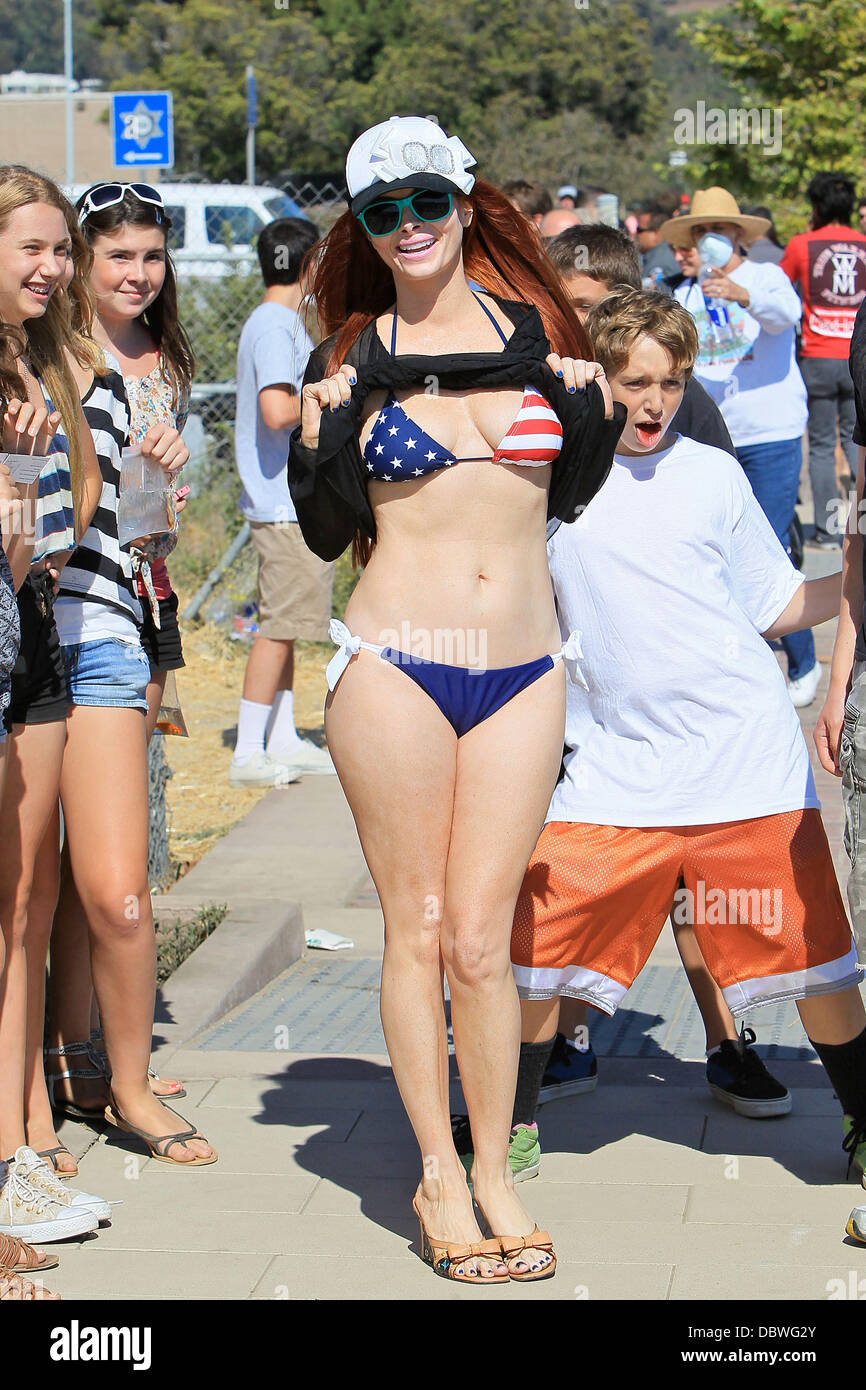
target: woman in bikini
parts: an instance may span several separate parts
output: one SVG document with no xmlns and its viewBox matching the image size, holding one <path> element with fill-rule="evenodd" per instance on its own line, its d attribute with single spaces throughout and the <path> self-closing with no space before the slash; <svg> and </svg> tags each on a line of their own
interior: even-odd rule
<svg viewBox="0 0 866 1390">
<path fill-rule="evenodd" d="M 423 1175 L 415 1196 L 424 1257 L 440 1275 L 478 1284 L 549 1277 L 556 1264 L 550 1237 L 536 1226 L 515 1194 L 507 1159 L 519 1045 L 519 1007 L 509 960 L 509 936 L 521 878 L 543 822 L 563 752 L 565 684 L 561 646 L 546 558 L 544 525 L 550 509 L 588 500 L 607 472 L 619 430 L 608 394 L 596 383 L 578 397 L 572 359 L 592 356 L 555 275 L 504 195 L 466 172 L 475 161 L 459 140 L 421 118 L 392 118 L 359 136 L 347 158 L 350 206 L 316 254 L 313 291 L 328 339 L 313 355 L 302 394 L 302 424 L 291 441 L 290 485 L 305 539 L 323 558 L 334 558 L 355 535 L 355 554 L 367 562 L 340 624 L 331 625 L 340 649 L 329 665 L 325 725 L 328 742 L 386 918 L 380 1011 L 394 1073 L 422 1154 Z M 448 977 L 455 1048 L 476 1145 L 471 1187 L 493 1238 L 483 1241 L 450 1127 L 448 1052 L 442 972 Z"/>
</svg>

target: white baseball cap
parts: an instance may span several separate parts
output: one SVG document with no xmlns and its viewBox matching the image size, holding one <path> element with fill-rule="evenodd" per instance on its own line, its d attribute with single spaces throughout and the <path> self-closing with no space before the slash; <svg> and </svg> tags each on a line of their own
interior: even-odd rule
<svg viewBox="0 0 866 1390">
<path fill-rule="evenodd" d="M 572 185 L 562 185 L 557 191 L 557 198 L 561 199 L 565 197 L 570 197 L 575 200 L 578 196 L 578 189 Z"/>
<path fill-rule="evenodd" d="M 477 162 L 457 136 L 448 137 L 435 121 L 417 116 L 393 117 L 370 128 L 357 138 L 349 150 L 346 163 L 346 179 L 351 212 L 356 215 L 390 188 L 407 187 L 470 193 L 476 178 L 466 170 Z"/>
</svg>

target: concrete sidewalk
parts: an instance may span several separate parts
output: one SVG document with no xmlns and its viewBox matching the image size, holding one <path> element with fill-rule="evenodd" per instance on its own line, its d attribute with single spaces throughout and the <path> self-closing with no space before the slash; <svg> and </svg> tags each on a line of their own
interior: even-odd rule
<svg viewBox="0 0 866 1390">
<path fill-rule="evenodd" d="M 194 991 L 169 990 L 156 1028 L 160 1072 L 184 1078 L 190 1096 L 177 1107 L 206 1133 L 221 1153 L 218 1165 L 188 1172 L 150 1161 L 128 1136 L 66 1124 L 62 1135 L 82 1156 L 79 1186 L 118 1202 L 111 1227 L 62 1249 L 62 1264 L 46 1281 L 66 1298 L 101 1299 L 581 1299 L 827 1299 L 830 1280 L 866 1277 L 866 1250 L 846 1244 L 843 1225 L 851 1207 L 866 1201 L 859 1184 L 846 1185 L 838 1106 L 806 1042 L 793 1004 L 750 1015 L 774 1072 L 794 1090 L 794 1113 L 772 1122 L 744 1120 L 713 1100 L 705 1084 L 701 1029 L 668 930 L 616 1018 L 593 1029 L 602 1080 L 595 1094 L 553 1102 L 541 1111 L 542 1171 L 519 1190 L 534 1218 L 554 1234 L 560 1263 L 553 1281 L 479 1291 L 437 1279 L 418 1257 L 418 1230 L 409 1202 L 420 1173 L 416 1147 L 391 1074 L 377 1019 L 377 980 L 383 925 L 337 779 L 320 777 L 272 794 L 202 862 L 184 891 L 231 904 L 300 902 L 306 926 L 326 926 L 355 940 L 350 953 L 311 952 L 206 1028 L 198 1025 Z M 828 834 L 844 873 L 838 783 L 817 768 Z M 817 633 L 821 658 L 830 659 L 832 628 Z M 803 721 L 810 731 L 827 686 L 823 690 Z M 827 556 L 810 556 L 809 569 L 828 568 Z M 452 1108 L 462 1108 L 456 1080 Z"/>
</svg>

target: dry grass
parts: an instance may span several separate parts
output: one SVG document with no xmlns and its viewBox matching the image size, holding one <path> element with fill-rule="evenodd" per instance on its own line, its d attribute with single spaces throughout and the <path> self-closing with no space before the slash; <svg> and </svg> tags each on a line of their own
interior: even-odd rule
<svg viewBox="0 0 866 1390">
<path fill-rule="evenodd" d="M 167 785 L 170 854 L 182 875 L 257 803 L 269 789 L 245 789 L 229 787 L 228 771 L 234 745 L 239 701 L 250 644 L 231 640 L 224 628 L 209 624 L 181 624 L 186 668 L 177 673 L 178 692 L 190 738 L 165 737 L 165 753 L 173 774 Z M 295 649 L 295 698 L 296 724 L 303 735 L 321 743 L 323 737 L 322 711 L 327 688 L 323 672 L 332 650 L 329 644 L 298 642 Z M 186 596 L 181 592 L 181 609 Z"/>
</svg>

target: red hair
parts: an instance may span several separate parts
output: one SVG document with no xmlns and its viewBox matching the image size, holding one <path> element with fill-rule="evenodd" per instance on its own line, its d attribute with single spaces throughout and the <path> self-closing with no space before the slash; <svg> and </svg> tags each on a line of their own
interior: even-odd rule
<svg viewBox="0 0 866 1390">
<path fill-rule="evenodd" d="M 592 361 L 591 345 L 572 308 L 558 274 L 545 255 L 534 231 L 499 189 L 478 179 L 468 197 L 474 216 L 463 237 L 463 259 L 466 276 L 496 296 L 538 307 L 553 352 Z M 319 246 L 310 251 L 311 288 L 324 336 L 337 335 L 326 369 L 330 375 L 343 363 L 347 351 L 367 325 L 386 311 L 394 301 L 394 276 L 374 250 L 358 219 L 348 212 L 341 216 Z"/>
<path fill-rule="evenodd" d="M 478 179 L 467 197 L 474 214 L 463 236 L 463 261 L 466 277 L 497 297 L 537 307 L 552 351 L 582 360 L 594 360 L 590 340 L 576 316 L 558 274 L 545 255 L 534 229 L 498 188 Z M 310 288 L 324 336 L 336 335 L 325 370 L 330 376 L 345 361 L 347 351 L 364 329 L 394 303 L 395 294 L 393 274 L 374 250 L 358 219 L 348 211 L 339 218 L 322 242 L 308 253 Z M 369 559 L 370 543 L 358 533 L 353 544 L 353 563 Z"/>
</svg>

